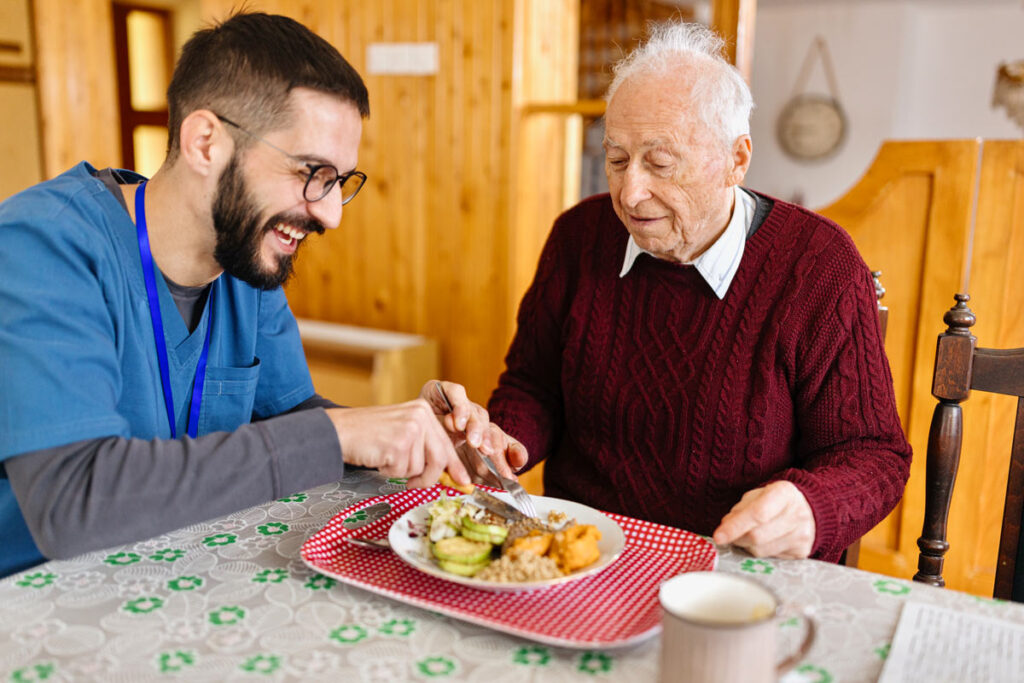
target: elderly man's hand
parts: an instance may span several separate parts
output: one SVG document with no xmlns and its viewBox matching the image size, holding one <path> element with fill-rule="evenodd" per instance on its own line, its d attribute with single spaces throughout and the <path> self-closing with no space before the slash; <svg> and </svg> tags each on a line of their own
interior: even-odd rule
<svg viewBox="0 0 1024 683">
<path fill-rule="evenodd" d="M 502 475 L 506 477 L 515 478 L 514 472 L 526 464 L 528 456 L 524 446 L 506 434 L 496 425 L 490 422 L 486 409 L 470 401 L 463 386 L 449 382 L 441 382 L 452 409 L 450 413 L 437 388 L 437 382 L 432 380 L 426 383 L 421 391 L 421 397 L 428 401 L 440 417 L 441 422 L 451 439 L 466 470 L 476 474 L 477 479 L 497 485 L 489 471 L 477 455 L 477 452 L 489 457 Z"/>
<path fill-rule="evenodd" d="M 747 550 L 756 557 L 805 558 L 809 556 L 816 536 L 816 527 L 812 511 L 806 499 L 795 485 L 787 481 L 777 481 L 747 492 L 723 519 L 713 535 L 714 542 L 718 544 L 732 544 Z"/>
</svg>

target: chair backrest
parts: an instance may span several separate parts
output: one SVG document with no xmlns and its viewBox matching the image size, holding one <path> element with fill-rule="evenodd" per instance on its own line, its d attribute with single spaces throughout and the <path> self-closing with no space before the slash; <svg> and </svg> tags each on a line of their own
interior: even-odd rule
<svg viewBox="0 0 1024 683">
<path fill-rule="evenodd" d="M 881 336 L 884 343 L 886 334 L 889 309 L 880 302 L 886 291 L 882 285 L 880 278 L 882 271 L 877 270 L 871 272 L 873 278 L 876 296 Z M 846 548 L 839 561 L 840 564 L 850 567 L 858 567 L 861 540 L 859 538 Z"/>
<path fill-rule="evenodd" d="M 951 497 L 960 459 L 963 428 L 961 402 L 967 399 L 972 391 L 984 391 L 1018 397 L 993 596 L 997 598 L 1024 601 L 1024 549 L 1021 545 L 1021 525 L 1024 512 L 1024 349 L 990 349 L 977 347 L 976 339 L 969 331 L 977 319 L 967 304 L 971 297 L 957 293 L 956 304 L 943 316 L 948 329 L 938 337 L 932 392 L 939 402 L 934 411 L 927 445 L 925 519 L 918 545 L 920 550 L 918 568 L 914 580 L 938 586 L 946 585 L 942 576 L 943 558 L 950 545 L 946 542 L 946 527 Z"/>
</svg>

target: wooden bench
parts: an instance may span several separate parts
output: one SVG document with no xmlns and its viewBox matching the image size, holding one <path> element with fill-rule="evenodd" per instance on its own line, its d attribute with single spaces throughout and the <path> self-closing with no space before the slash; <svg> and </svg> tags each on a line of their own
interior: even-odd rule
<svg viewBox="0 0 1024 683">
<path fill-rule="evenodd" d="M 439 376 L 439 348 L 436 340 L 418 335 L 304 319 L 299 319 L 298 324 L 307 360 L 316 390 L 320 395 L 347 406 L 365 406 L 402 402 L 415 398 L 426 381 Z"/>
</svg>

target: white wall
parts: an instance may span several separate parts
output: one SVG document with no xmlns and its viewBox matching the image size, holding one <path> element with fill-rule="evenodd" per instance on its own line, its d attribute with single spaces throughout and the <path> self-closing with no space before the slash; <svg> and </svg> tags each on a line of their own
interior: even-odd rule
<svg viewBox="0 0 1024 683">
<path fill-rule="evenodd" d="M 756 107 L 752 118 L 753 162 L 744 185 L 784 199 L 800 197 L 806 206 L 821 207 L 842 196 L 861 178 L 885 139 L 988 138 L 1017 138 L 1023 133 L 1002 111 L 989 106 L 998 63 L 1024 58 L 1024 8 L 1019 0 L 774 0 L 762 0 L 758 6 L 751 84 Z M 839 93 L 849 121 L 847 139 L 836 155 L 821 162 L 798 162 L 784 155 L 775 138 L 776 119 L 793 92 L 803 61 L 816 34 L 825 38 L 835 68 Z M 820 59 L 816 60 L 805 91 L 827 93 L 828 86 Z"/>
</svg>

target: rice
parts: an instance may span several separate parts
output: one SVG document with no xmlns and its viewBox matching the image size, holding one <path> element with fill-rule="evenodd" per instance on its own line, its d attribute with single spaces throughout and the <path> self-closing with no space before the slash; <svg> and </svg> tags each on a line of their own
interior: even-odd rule
<svg viewBox="0 0 1024 683">
<path fill-rule="evenodd" d="M 486 581 L 506 583 L 537 581 L 558 578 L 564 575 L 552 558 L 542 557 L 528 551 L 509 550 L 498 559 L 493 561 L 485 568 L 476 574 L 474 578 Z"/>
</svg>

